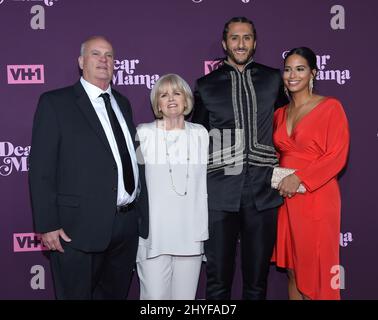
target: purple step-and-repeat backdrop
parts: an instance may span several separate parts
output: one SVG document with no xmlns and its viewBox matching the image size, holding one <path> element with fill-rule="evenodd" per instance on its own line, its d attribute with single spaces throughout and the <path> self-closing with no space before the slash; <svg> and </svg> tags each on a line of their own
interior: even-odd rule
<svg viewBox="0 0 378 320">
<path fill-rule="evenodd" d="M 378 299 L 378 241 L 377 237 L 378 211 L 376 184 L 378 180 L 378 111 L 376 103 L 378 64 L 376 56 L 378 45 L 376 40 L 378 1 L 369 0 L 190 0 L 0 0 L 1 61 L 0 66 L 0 267 L 0 299 L 54 299 L 49 263 L 38 236 L 34 234 L 29 200 L 27 159 L 30 151 L 32 121 L 39 95 L 44 91 L 73 84 L 78 78 L 77 59 L 81 42 L 90 35 L 105 35 L 113 43 L 116 53 L 114 87 L 131 99 L 136 123 L 151 121 L 153 117 L 149 102 L 149 91 L 158 78 L 165 73 L 178 73 L 193 87 L 195 79 L 211 71 L 217 58 L 222 57 L 221 38 L 224 22 L 233 16 L 245 15 L 255 21 L 258 36 L 255 60 L 282 69 L 282 55 L 288 49 L 299 46 L 309 46 L 317 53 L 319 70 L 317 87 L 320 94 L 338 97 L 342 102 L 350 122 L 351 146 L 348 164 L 340 179 L 342 198 L 342 224 L 340 236 L 341 268 L 334 272 L 344 299 Z M 286 276 L 272 266 L 269 281 L 269 299 L 286 299 Z M 128 298 L 138 299 L 138 283 L 135 275 Z M 235 274 L 234 299 L 240 298 L 240 271 Z M 202 272 L 197 298 L 204 298 L 204 275 Z M 91 162 L 91 153 L 86 160 Z"/>
</svg>

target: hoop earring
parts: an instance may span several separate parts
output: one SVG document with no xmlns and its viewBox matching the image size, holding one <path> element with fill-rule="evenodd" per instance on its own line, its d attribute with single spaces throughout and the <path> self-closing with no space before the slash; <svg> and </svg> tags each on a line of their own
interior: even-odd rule
<svg viewBox="0 0 378 320">
<path fill-rule="evenodd" d="M 314 83 L 313 78 L 311 78 L 309 82 L 309 90 L 310 96 L 312 96 Z"/>
</svg>

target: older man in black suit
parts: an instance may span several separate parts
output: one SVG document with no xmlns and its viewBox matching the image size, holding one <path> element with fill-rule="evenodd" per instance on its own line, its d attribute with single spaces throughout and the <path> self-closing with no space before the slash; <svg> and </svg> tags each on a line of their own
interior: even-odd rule
<svg viewBox="0 0 378 320">
<path fill-rule="evenodd" d="M 148 207 L 143 168 L 137 166 L 135 131 L 129 100 L 110 87 L 114 65 L 113 48 L 109 41 L 100 35 L 88 39 L 82 44 L 79 65 L 83 72 L 81 79 L 72 86 L 48 92 L 41 95 L 34 120 L 30 161 L 30 186 L 35 227 L 36 232 L 42 233 L 42 241 L 49 249 L 57 299 L 125 299 L 128 293 L 136 256 L 139 235 L 146 239 L 148 235 Z"/>
</svg>

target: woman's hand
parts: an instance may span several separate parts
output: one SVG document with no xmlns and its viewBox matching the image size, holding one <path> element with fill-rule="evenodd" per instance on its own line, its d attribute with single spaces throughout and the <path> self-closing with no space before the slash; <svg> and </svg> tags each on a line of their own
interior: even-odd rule
<svg viewBox="0 0 378 320">
<path fill-rule="evenodd" d="M 295 175 L 295 174 L 291 174 L 286 177 L 282 179 L 278 186 L 278 189 L 281 196 L 290 198 L 295 195 L 298 188 L 301 182 L 301 181 L 298 176 Z"/>
</svg>

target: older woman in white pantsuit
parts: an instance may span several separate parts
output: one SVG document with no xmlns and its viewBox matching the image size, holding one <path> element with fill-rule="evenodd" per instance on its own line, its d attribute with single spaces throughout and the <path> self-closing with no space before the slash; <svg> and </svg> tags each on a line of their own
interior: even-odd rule
<svg viewBox="0 0 378 320">
<path fill-rule="evenodd" d="M 189 86 L 182 78 L 174 74 L 167 74 L 158 80 L 151 92 L 151 102 L 157 120 L 153 122 L 139 125 L 138 132 L 140 143 L 140 149 L 145 165 L 145 171 L 149 200 L 150 216 L 149 235 L 147 239 L 140 238 L 137 259 L 137 269 L 140 282 L 140 299 L 144 300 L 159 299 L 169 300 L 174 299 L 195 299 L 203 255 L 203 242 L 208 239 L 208 220 L 206 170 L 209 138 L 207 131 L 203 126 L 185 121 L 184 117 L 191 112 L 193 105 L 193 97 Z"/>
</svg>

